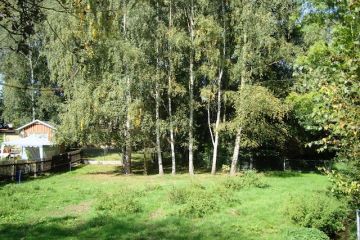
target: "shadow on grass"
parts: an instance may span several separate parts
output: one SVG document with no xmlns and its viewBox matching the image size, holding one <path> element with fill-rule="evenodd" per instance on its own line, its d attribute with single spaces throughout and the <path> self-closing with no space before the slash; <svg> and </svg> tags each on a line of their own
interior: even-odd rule
<svg viewBox="0 0 360 240">
<path fill-rule="evenodd" d="M 288 171 L 274 171 L 270 172 L 265 172 L 265 175 L 269 177 L 278 177 L 282 178 L 297 177 L 301 177 L 302 175 L 302 174 L 298 172 Z"/>
<path fill-rule="evenodd" d="M 231 237 L 235 239 L 245 239 L 238 233 L 232 233 L 228 231 L 222 231 L 220 226 L 210 226 L 198 228 L 192 224 L 191 220 L 177 217 L 171 217 L 160 220 L 156 220 L 140 221 L 139 218 L 114 217 L 108 216 L 99 216 L 86 221 L 82 221 L 75 218 L 76 217 L 66 217 L 49 219 L 43 222 L 30 224 L 8 224 L 0 225 L 0 239 L 62 239 L 66 238 L 77 239 L 225 239 Z"/>
</svg>

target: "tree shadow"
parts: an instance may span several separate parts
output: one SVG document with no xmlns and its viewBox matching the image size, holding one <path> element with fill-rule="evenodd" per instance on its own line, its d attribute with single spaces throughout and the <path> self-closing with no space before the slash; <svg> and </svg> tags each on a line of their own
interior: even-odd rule
<svg viewBox="0 0 360 240">
<path fill-rule="evenodd" d="M 219 230 L 222 226 L 214 226 L 203 228 L 198 228 L 193 225 L 190 219 L 175 217 L 170 217 L 160 220 L 139 220 L 139 217 L 119 217 L 104 215 L 100 215 L 85 221 L 69 216 L 58 218 L 45 219 L 46 221 L 30 224 L 31 223 L 7 224 L 0 225 L 0 239 L 34 239 L 38 240 L 45 239 L 62 239 L 66 238 L 77 239 L 176 239 L 220 239 L 229 238 L 229 234 L 234 234 L 234 239 L 243 239 L 239 233 L 231 233 Z"/>
</svg>

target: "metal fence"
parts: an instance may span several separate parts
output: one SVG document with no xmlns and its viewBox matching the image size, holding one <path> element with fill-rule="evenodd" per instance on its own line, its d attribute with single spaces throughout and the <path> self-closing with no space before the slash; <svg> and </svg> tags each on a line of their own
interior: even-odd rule
<svg viewBox="0 0 360 240">
<path fill-rule="evenodd" d="M 240 169 L 245 170 L 252 169 L 256 169 L 261 171 L 270 170 L 277 170 L 275 171 L 281 170 L 285 171 L 287 170 L 308 172 L 313 171 L 318 171 L 318 167 L 323 167 L 327 169 L 331 169 L 333 161 L 329 160 L 315 159 L 282 159 L 280 158 L 276 159 L 254 158 L 243 160 L 240 163 Z"/>
<path fill-rule="evenodd" d="M 71 170 L 72 167 L 77 164 L 81 162 L 81 150 L 77 150 L 57 155 L 43 160 L 34 161 L 28 160 L 30 161 L 18 160 L 5 161 L 2 163 L 0 163 L 0 179 L 4 179 L 19 180 L 22 178 L 29 176 L 33 176 L 35 177 L 46 172 L 54 172 L 58 171 Z"/>
</svg>

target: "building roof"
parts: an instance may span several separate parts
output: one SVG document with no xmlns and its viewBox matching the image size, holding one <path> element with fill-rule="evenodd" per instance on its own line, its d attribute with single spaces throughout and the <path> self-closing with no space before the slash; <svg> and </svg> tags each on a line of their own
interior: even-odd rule
<svg viewBox="0 0 360 240">
<path fill-rule="evenodd" d="M 54 130 L 56 130 L 56 128 L 48 123 L 43 121 L 37 120 L 35 120 L 31 122 L 16 129 L 18 131 L 19 131 L 25 128 L 37 123 L 37 124 L 41 124 L 46 126 Z"/>
</svg>

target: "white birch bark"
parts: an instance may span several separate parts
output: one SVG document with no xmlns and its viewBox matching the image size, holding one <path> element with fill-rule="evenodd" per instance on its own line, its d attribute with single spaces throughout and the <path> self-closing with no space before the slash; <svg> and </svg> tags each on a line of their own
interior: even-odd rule
<svg viewBox="0 0 360 240">
<path fill-rule="evenodd" d="M 217 83 L 217 109 L 216 122 L 214 132 L 215 138 L 214 136 L 213 146 L 213 150 L 212 167 L 211 174 L 216 174 L 216 168 L 218 152 L 219 138 L 219 128 L 221 120 L 221 103 L 222 91 L 221 87 L 224 68 L 224 63 L 226 55 L 226 29 L 225 12 L 225 8 L 224 1 L 222 1 L 223 26 L 223 43 L 222 56 L 221 63 L 218 80 Z"/>
<path fill-rule="evenodd" d="M 190 77 L 189 84 L 189 112 L 190 110 L 189 117 L 189 173 L 190 175 L 194 175 L 193 153 L 194 141 L 193 131 L 194 113 L 194 98 L 193 94 L 194 88 L 194 69 L 193 71 L 194 65 L 194 49 L 190 50 L 189 69 L 189 73 Z M 194 46 L 194 2 L 195 1 L 191 0 L 191 10 L 189 18 L 189 27 L 190 35 L 191 47 L 193 48 Z"/>
<path fill-rule="evenodd" d="M 131 82 L 129 76 L 126 76 L 126 106 L 127 108 L 125 128 L 125 159 L 124 166 L 125 174 L 131 174 L 131 167 L 132 143 L 131 128 L 131 124 L 130 107 L 132 99 L 131 94 Z M 123 0 L 123 8 L 124 10 L 122 28 L 123 26 L 123 33 L 126 40 L 127 30 L 127 15 L 126 2 L 127 1 Z M 125 72 L 126 75 L 129 72 Z"/>
<path fill-rule="evenodd" d="M 159 65 L 159 43 L 157 39 L 156 42 L 156 52 L 157 56 L 156 63 L 156 84 L 155 88 L 156 108 L 156 146 L 158 159 L 159 175 L 163 175 L 164 173 L 163 169 L 162 156 L 161 144 L 160 135 L 160 100 L 161 102 L 160 95 L 160 87 L 159 80 L 160 82 Z M 157 10 L 156 20 L 159 25 L 159 15 L 158 8 L 159 10 L 159 5 L 158 0 L 156 4 Z"/>
<path fill-rule="evenodd" d="M 176 163 L 175 150 L 174 129 L 173 123 L 172 108 L 172 98 L 171 100 L 172 94 L 172 78 L 173 74 L 172 63 L 172 46 L 170 42 L 169 43 L 169 66 L 168 87 L 168 109 L 169 113 L 170 133 L 170 143 L 171 149 L 172 169 L 172 174 L 175 175 L 176 173 Z M 169 29 L 172 30 L 173 23 L 172 14 L 172 1 L 170 0 L 169 13 Z"/>
<path fill-rule="evenodd" d="M 241 123 L 238 129 L 236 137 L 234 149 L 231 166 L 230 175 L 235 175 L 236 171 L 239 153 L 240 149 L 241 137 L 242 128 Z M 246 65 L 247 45 L 247 38 L 246 31 L 243 36 L 242 58 L 242 67 L 241 76 L 240 89 L 244 88 L 246 83 Z"/>
</svg>

